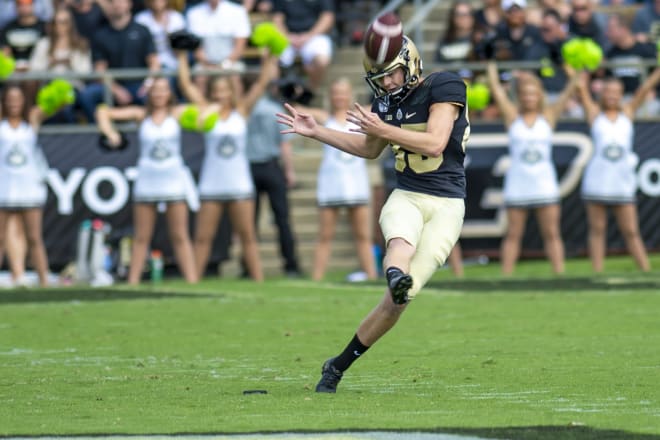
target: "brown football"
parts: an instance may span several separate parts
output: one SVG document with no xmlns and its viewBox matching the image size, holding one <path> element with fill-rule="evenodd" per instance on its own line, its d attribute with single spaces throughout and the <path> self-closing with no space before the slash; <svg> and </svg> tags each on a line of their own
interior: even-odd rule
<svg viewBox="0 0 660 440">
<path fill-rule="evenodd" d="M 364 49 L 366 54 L 375 65 L 390 63 L 398 54 L 401 49 L 403 42 L 403 26 L 398 16 L 392 12 L 387 12 L 377 17 L 368 27 L 365 33 L 364 40 Z"/>
</svg>

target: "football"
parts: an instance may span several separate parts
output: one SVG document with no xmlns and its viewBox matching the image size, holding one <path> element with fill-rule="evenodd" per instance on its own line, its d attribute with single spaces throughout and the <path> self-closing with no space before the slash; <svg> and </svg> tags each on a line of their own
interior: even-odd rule
<svg viewBox="0 0 660 440">
<path fill-rule="evenodd" d="M 392 12 L 388 12 L 379 16 L 370 24 L 365 33 L 364 38 L 364 49 L 367 56 L 373 63 L 378 65 L 388 63 L 395 59 L 401 49 L 403 42 L 403 26 L 398 16 Z"/>
</svg>

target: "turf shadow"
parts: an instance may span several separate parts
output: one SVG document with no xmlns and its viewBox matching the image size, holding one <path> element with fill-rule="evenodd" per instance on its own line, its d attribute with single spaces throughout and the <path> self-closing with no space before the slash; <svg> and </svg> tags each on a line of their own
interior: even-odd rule
<svg viewBox="0 0 660 440">
<path fill-rule="evenodd" d="M 94 289 L 87 288 L 83 289 L 72 289 L 68 288 L 54 289 L 19 289 L 0 291 L 0 304 L 52 302 L 88 301 L 93 302 L 97 301 L 138 300 L 150 299 L 157 300 L 164 299 L 187 298 L 191 299 L 200 298 L 218 297 L 222 295 L 195 294 L 176 292 L 163 292 L 143 290 L 129 290 L 107 289 L 100 288 Z"/>
<path fill-rule="evenodd" d="M 660 435 L 654 434 L 635 433 L 619 430 L 598 429 L 585 426 L 530 426 L 524 427 L 482 428 L 439 428 L 432 432 L 437 432 L 482 437 L 486 439 L 536 440 L 555 440 L 559 439 L 564 440 L 660 440 Z"/>
<path fill-rule="evenodd" d="M 431 281 L 427 283 L 427 287 L 443 290 L 495 291 L 523 291 L 588 290 L 649 290 L 660 289 L 660 280 L 652 279 L 598 278 L 546 278 L 524 279 L 482 279 Z"/>
</svg>

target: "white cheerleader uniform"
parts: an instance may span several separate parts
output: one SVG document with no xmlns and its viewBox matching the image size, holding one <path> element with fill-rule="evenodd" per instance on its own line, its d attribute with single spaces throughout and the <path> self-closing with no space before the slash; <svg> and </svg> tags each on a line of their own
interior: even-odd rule
<svg viewBox="0 0 660 440">
<path fill-rule="evenodd" d="M 624 113 L 619 113 L 615 121 L 609 119 L 602 113 L 596 117 L 591 128 L 591 132 L 594 145 L 594 152 L 585 170 L 582 182 L 581 192 L 584 200 L 607 204 L 634 203 L 637 186 L 635 172 L 637 157 L 633 151 L 633 141 L 634 131 L 632 121 Z"/>
<path fill-rule="evenodd" d="M 39 207 L 44 206 L 47 196 L 47 188 L 45 182 L 47 168 L 41 161 L 43 157 L 37 144 L 37 136 L 33 129 L 28 123 L 23 121 L 15 128 L 11 126 L 7 120 L 1 120 L 0 125 L 0 208 L 11 209 L 21 209 Z"/>
<path fill-rule="evenodd" d="M 202 200 L 230 201 L 253 198 L 254 194 L 254 186 L 246 153 L 246 147 L 247 131 L 245 118 L 236 111 L 232 111 L 227 119 L 217 121 L 213 129 L 205 134 L 205 156 L 200 174 L 199 193 Z"/>
<path fill-rule="evenodd" d="M 181 127 L 174 117 L 168 116 L 160 124 L 156 124 L 151 117 L 145 118 L 141 124 L 138 133 L 138 137 L 140 145 L 140 154 L 137 166 L 138 175 L 133 190 L 133 194 L 135 202 L 168 202 L 186 200 L 190 203 L 191 209 L 195 209 L 194 202 L 196 195 L 194 185 L 190 171 L 185 165 L 181 153 Z"/>
<path fill-rule="evenodd" d="M 506 173 L 504 180 L 504 201 L 507 206 L 516 207 L 533 207 L 557 203 L 559 199 L 559 191 L 555 167 L 552 162 L 552 129 L 543 116 L 538 116 L 530 128 L 520 116 L 513 122 L 508 131 L 509 141 L 510 166 Z"/>
<path fill-rule="evenodd" d="M 365 159 L 339 150 L 329 145 L 323 144 L 323 155 L 318 174 L 317 199 L 319 206 L 351 206 L 364 205 L 368 203 L 370 193 L 368 173 Z M 343 124 L 331 117 L 326 122 L 325 126 L 329 128 L 347 132 L 356 125 L 347 122 Z"/>
</svg>

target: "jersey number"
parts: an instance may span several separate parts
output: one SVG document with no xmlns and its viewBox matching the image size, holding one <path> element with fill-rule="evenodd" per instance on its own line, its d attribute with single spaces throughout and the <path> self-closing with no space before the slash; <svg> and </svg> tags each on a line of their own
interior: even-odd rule
<svg viewBox="0 0 660 440">
<path fill-rule="evenodd" d="M 396 160 L 395 169 L 400 172 L 403 172 L 407 165 L 411 170 L 418 174 L 430 172 L 438 169 L 441 165 L 443 161 L 443 156 L 441 155 L 436 158 L 430 157 L 417 153 L 408 152 L 404 150 L 399 146 L 393 146 Z M 406 156 L 407 158 L 407 164 L 406 161 Z"/>
</svg>

